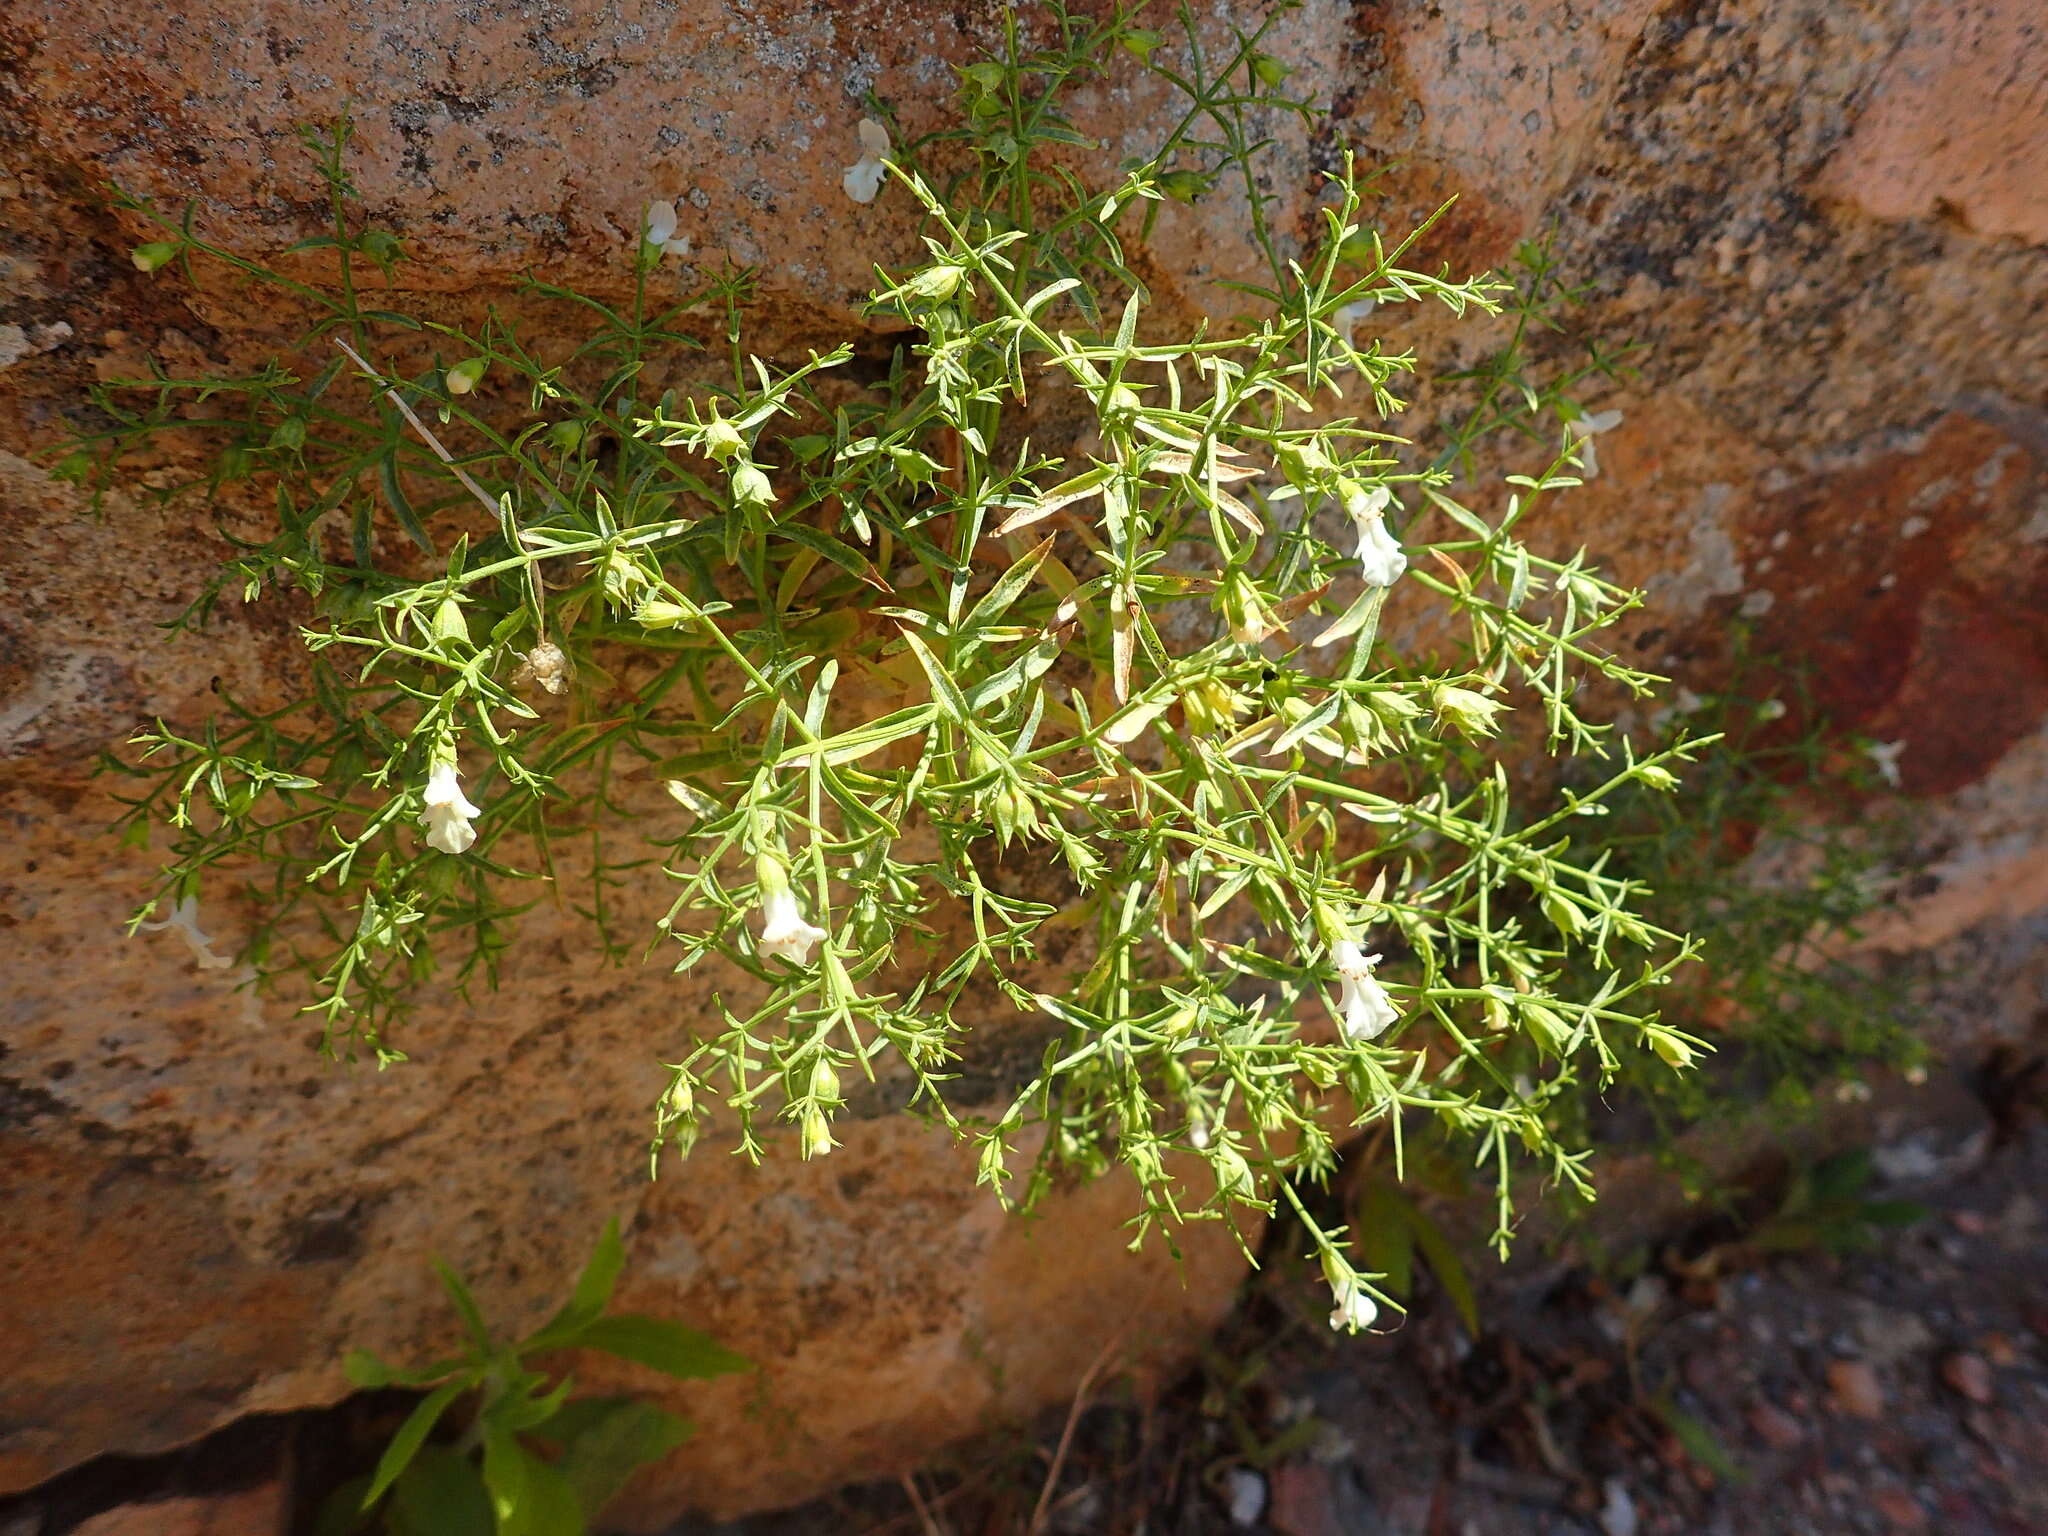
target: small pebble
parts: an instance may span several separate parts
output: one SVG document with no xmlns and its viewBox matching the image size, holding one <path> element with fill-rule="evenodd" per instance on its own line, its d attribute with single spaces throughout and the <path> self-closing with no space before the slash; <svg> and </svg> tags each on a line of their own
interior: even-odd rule
<svg viewBox="0 0 2048 1536">
<path fill-rule="evenodd" d="M 1888 1523 L 1893 1530 L 1904 1532 L 1920 1532 L 1928 1528 L 1928 1516 L 1917 1500 L 1903 1488 L 1885 1488 L 1872 1495 L 1871 1505 Z"/>
<path fill-rule="evenodd" d="M 1884 1395 L 1875 1371 L 1869 1364 L 1859 1360 L 1835 1360 L 1828 1365 L 1826 1374 L 1836 1412 L 1849 1416 L 1871 1420 L 1882 1417 L 1885 1406 Z"/>
<path fill-rule="evenodd" d="M 1973 1353 L 1958 1352 L 1948 1355 L 1941 1363 L 1940 1372 L 1943 1381 L 1956 1392 L 1976 1404 L 1990 1404 L 1994 1396 L 1992 1370 L 1983 1357 Z"/>
<path fill-rule="evenodd" d="M 1804 1428 L 1797 1419 L 1768 1401 L 1760 1401 L 1749 1410 L 1748 1420 L 1750 1427 L 1760 1440 L 1776 1450 L 1785 1451 L 1798 1446 L 1805 1438 Z"/>
</svg>

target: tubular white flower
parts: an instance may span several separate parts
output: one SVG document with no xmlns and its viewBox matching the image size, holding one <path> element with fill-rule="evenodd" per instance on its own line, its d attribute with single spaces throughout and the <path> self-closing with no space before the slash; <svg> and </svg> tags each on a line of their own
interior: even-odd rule
<svg viewBox="0 0 2048 1536">
<path fill-rule="evenodd" d="M 812 948 L 827 937 L 825 930 L 807 922 L 803 916 L 793 891 L 786 886 L 765 891 L 762 909 L 763 925 L 757 947 L 761 956 L 784 959 L 799 967 L 809 965 Z"/>
<path fill-rule="evenodd" d="M 858 126 L 858 136 L 863 152 L 861 158 L 846 169 L 842 178 L 842 185 L 848 196 L 857 203 L 866 204 L 873 202 L 886 179 L 884 159 L 891 147 L 886 128 L 879 122 L 870 118 L 862 118 Z"/>
<path fill-rule="evenodd" d="M 138 931 L 173 931 L 185 943 L 198 967 L 205 970 L 224 969 L 234 964 L 232 957 L 220 954 L 213 949 L 213 940 L 198 927 L 196 899 L 188 896 L 177 901 L 164 919 L 136 924 Z"/>
<path fill-rule="evenodd" d="M 460 787 L 455 762 L 438 758 L 432 766 L 423 799 L 424 809 L 419 821 L 428 829 L 426 840 L 431 847 L 446 853 L 459 855 L 472 847 L 476 836 L 472 823 L 480 809 L 468 802 Z"/>
<path fill-rule="evenodd" d="M 1338 307 L 1331 319 L 1333 326 L 1348 344 L 1354 344 L 1354 332 L 1357 325 L 1372 314 L 1376 306 L 1376 300 L 1369 298 Z"/>
<path fill-rule="evenodd" d="M 1373 968 L 1382 957 L 1365 955 L 1357 943 L 1345 938 L 1332 946 L 1330 958 L 1339 975 L 1340 994 L 1336 1017 L 1344 1037 L 1352 1041 L 1371 1041 L 1400 1017 L 1388 995 L 1374 977 Z"/>
<path fill-rule="evenodd" d="M 1576 418 L 1566 423 L 1566 430 L 1580 446 L 1580 455 L 1584 476 L 1589 479 L 1598 476 L 1598 464 L 1594 435 L 1614 429 L 1624 420 L 1623 413 L 1618 410 L 1610 410 Z"/>
<path fill-rule="evenodd" d="M 646 205 L 642 221 L 641 238 L 645 245 L 659 248 L 664 255 L 687 256 L 692 248 L 690 238 L 676 235 L 678 216 L 673 201 L 653 200 Z"/>
<path fill-rule="evenodd" d="M 1907 748 L 1907 743 L 1903 738 L 1888 743 L 1872 742 L 1863 749 L 1876 767 L 1881 778 L 1889 788 L 1896 790 L 1903 787 L 1900 759 Z"/>
<path fill-rule="evenodd" d="M 1376 1304 L 1356 1280 L 1347 1280 L 1333 1289 L 1336 1306 L 1330 1316 L 1330 1326 L 1336 1330 L 1355 1332 L 1369 1328 L 1376 1321 L 1378 1309 Z"/>
<path fill-rule="evenodd" d="M 1365 487 L 1349 480 L 1342 482 L 1344 511 L 1352 519 L 1358 539 L 1357 552 L 1362 578 L 1368 585 L 1383 588 L 1392 586 L 1405 571 L 1408 563 L 1406 556 L 1385 525 L 1384 515 L 1394 498 L 1386 486 Z"/>
</svg>

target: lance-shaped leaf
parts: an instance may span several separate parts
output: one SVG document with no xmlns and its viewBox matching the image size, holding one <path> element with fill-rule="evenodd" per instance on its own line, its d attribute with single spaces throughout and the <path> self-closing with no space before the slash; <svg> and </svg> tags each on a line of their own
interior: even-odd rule
<svg viewBox="0 0 2048 1536">
<path fill-rule="evenodd" d="M 1118 474 L 1117 466 L 1099 464 L 1082 474 L 1044 491 L 1031 500 L 1021 505 L 995 530 L 993 536 L 1002 537 L 1032 526 L 1068 506 L 1100 494 L 1101 488 Z"/>
</svg>

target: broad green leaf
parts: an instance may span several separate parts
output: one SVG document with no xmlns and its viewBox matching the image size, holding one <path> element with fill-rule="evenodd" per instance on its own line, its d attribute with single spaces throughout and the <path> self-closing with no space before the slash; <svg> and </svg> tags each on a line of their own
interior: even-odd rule
<svg viewBox="0 0 2048 1536">
<path fill-rule="evenodd" d="M 477 1468 L 469 1458 L 442 1446 L 425 1446 L 393 1487 L 387 1524 L 392 1536 L 493 1536 L 492 1508 Z"/>
<path fill-rule="evenodd" d="M 389 1385 L 395 1378 L 396 1373 L 373 1353 L 365 1349 L 354 1349 L 347 1352 L 343 1361 L 344 1373 L 351 1384 L 364 1389 L 375 1389 Z"/>
<path fill-rule="evenodd" d="M 601 1318 L 583 1331 L 578 1346 L 597 1350 L 653 1368 L 678 1379 L 702 1379 L 754 1370 L 754 1363 L 701 1333 L 661 1319 L 637 1314 L 621 1314 Z"/>
<path fill-rule="evenodd" d="M 606 1411 L 586 1416 L 574 1435 L 565 1437 L 565 1450 L 557 1466 L 574 1490 L 586 1517 L 594 1522 L 637 1468 L 659 1460 L 688 1440 L 690 1428 L 686 1420 L 653 1405 L 630 1399 L 599 1400 Z"/>
<path fill-rule="evenodd" d="M 333 1490 L 322 1502 L 313 1522 L 312 1536 L 352 1536 L 366 1529 L 372 1517 L 364 1508 L 364 1496 L 371 1484 L 371 1475 L 366 1473 L 349 1480 Z"/>
<path fill-rule="evenodd" d="M 570 1483 L 558 1469 L 532 1455 L 508 1433 L 487 1431 L 484 1440 L 483 1479 L 497 1524 L 497 1536 L 584 1536 L 587 1526 L 583 1510 Z"/>
</svg>

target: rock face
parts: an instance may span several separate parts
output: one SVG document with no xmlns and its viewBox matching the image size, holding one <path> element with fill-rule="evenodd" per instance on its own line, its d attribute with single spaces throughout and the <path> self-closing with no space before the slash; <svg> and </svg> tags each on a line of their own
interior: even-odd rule
<svg viewBox="0 0 2048 1536">
<path fill-rule="evenodd" d="M 344 1345 L 423 1356 L 449 1334 L 424 1256 L 447 1256 L 508 1323 L 538 1320 L 608 1213 L 631 1213 L 627 1304 L 694 1322 L 763 1362 L 764 1375 L 676 1397 L 712 1433 L 634 1488 L 629 1515 L 650 1529 L 682 1507 L 757 1508 L 909 1464 L 987 1420 L 1061 1399 L 1113 1339 L 1138 1361 L 1183 1355 L 1227 1304 L 1243 1263 L 1226 1233 L 1198 1233 L 1184 1261 L 1124 1254 L 1114 1185 L 1065 1193 L 1032 1225 L 1003 1221 L 943 1140 L 893 1118 L 856 1122 L 829 1160 L 748 1171 L 712 1143 L 650 1187 L 640 1152 L 659 1067 L 707 998 L 657 969 L 594 969 L 544 908 L 523 929 L 500 997 L 430 1013 L 408 1041 L 414 1064 L 382 1075 L 325 1070 L 284 1008 L 252 1000 L 172 931 L 119 937 L 150 862 L 100 836 L 114 809 L 92 755 L 152 716 L 195 722 L 215 685 L 260 689 L 291 648 L 281 619 L 237 610 L 208 635 L 167 644 L 159 633 L 220 554 L 197 517 L 119 501 L 96 523 L 20 457 L 0 461 L 0 799 L 9 856 L 0 876 L 0 1118 L 8 1240 L 0 1254 L 0 1492 L 101 1453 L 166 1447 L 244 1413 L 335 1399 Z M 1271 46 L 1335 112 L 1329 127 L 1281 132 L 1272 178 L 1288 239 L 1309 228 L 1317 172 L 1340 140 L 1403 166 L 1379 184 L 1393 230 L 1459 193 L 1431 251 L 1455 267 L 1491 264 L 1550 225 L 1597 334 L 1645 339 L 1638 376 L 1593 400 L 1628 413 L 1601 445 L 1602 478 L 1559 505 L 1555 537 L 1654 594 L 1641 654 L 1703 688 L 1722 674 L 1736 622 L 1809 665 L 1817 699 L 1845 724 L 1889 742 L 1926 859 L 1908 907 L 1869 938 L 1896 965 L 1931 976 L 1952 1043 L 2025 1032 L 2048 1004 L 2048 794 L 2048 27 L 2032 0 L 1406 0 L 1314 1 L 1283 20 Z M 180 296 L 128 268 L 126 229 L 95 193 L 108 180 L 196 208 L 217 239 L 268 254 L 316 230 L 291 130 L 351 104 L 364 198 L 423 257 L 419 279 L 466 303 L 531 267 L 555 276 L 612 268 L 644 198 L 674 195 L 696 249 L 760 264 L 764 310 L 796 341 L 843 335 L 875 261 L 912 247 L 915 226 L 898 197 L 855 208 L 838 186 L 870 90 L 914 133 L 937 126 L 950 71 L 1000 34 L 997 5 L 634 3 L 437 7 L 371 0 L 310 28 L 297 8 L 208 0 L 176 8 L 31 0 L 0 30 L 0 445 L 22 453 L 55 440 L 83 382 L 141 355 L 221 355 L 257 334 L 236 293 Z M 1147 266 L 1165 309 L 1201 310 L 1247 262 L 1244 207 L 1226 192 L 1164 217 Z M 1163 96 L 1113 75 L 1082 95 L 1080 121 L 1135 148 L 1166 110 Z M 1432 342 L 1430 324 L 1383 311 L 1394 344 Z M 200 916 L 224 953 L 238 933 L 227 901 Z"/>
</svg>

